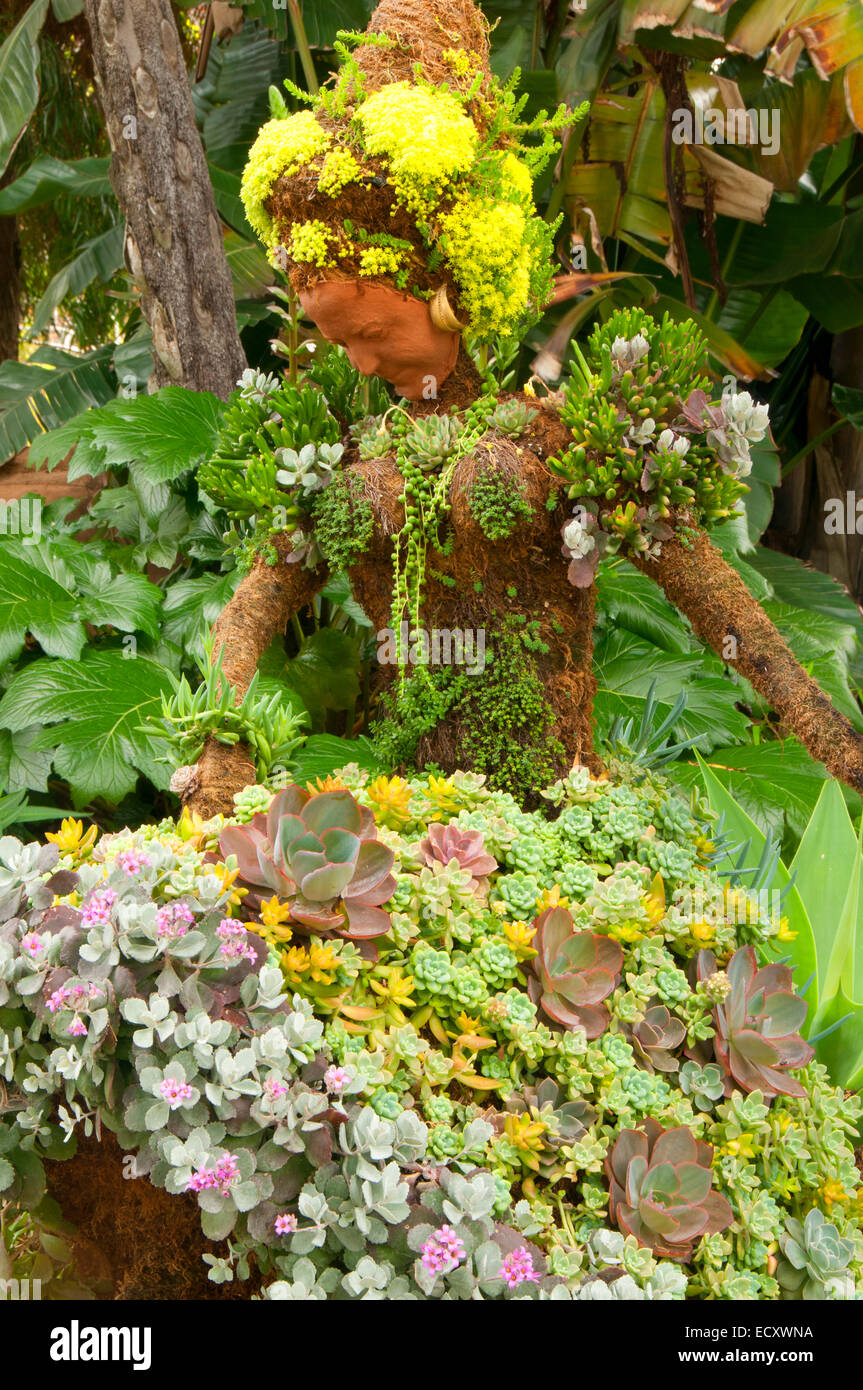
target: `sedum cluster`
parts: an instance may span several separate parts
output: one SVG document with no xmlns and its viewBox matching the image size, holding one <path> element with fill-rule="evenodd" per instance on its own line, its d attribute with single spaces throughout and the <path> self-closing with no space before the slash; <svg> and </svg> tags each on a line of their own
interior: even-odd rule
<svg viewBox="0 0 863 1390">
<path fill-rule="evenodd" d="M 368 1298 L 713 1299 L 854 1298 L 863 1284 L 862 1203 L 852 1144 L 861 1107 L 834 1088 L 799 1035 L 805 1009 L 780 958 L 787 927 L 738 884 L 715 877 L 712 833 L 700 805 L 684 803 L 652 774 L 637 781 L 622 767 L 599 779 L 578 767 L 545 793 L 545 810 L 528 813 L 477 775 L 372 778 L 353 766 L 319 784 L 273 794 L 258 786 L 239 795 L 231 822 L 192 817 L 99 838 L 68 821 L 47 847 L 0 839 L 0 1186 L 6 1200 L 38 1204 L 39 1156 L 58 1156 L 77 1128 L 106 1123 L 156 1185 L 197 1195 L 205 1234 L 230 1244 L 208 1259 L 216 1282 L 262 1270 L 265 1296 L 278 1299 Z"/>
<path fill-rule="evenodd" d="M 348 98 L 327 93 L 317 99 L 318 110 L 289 113 L 276 89 L 271 92 L 272 119 L 264 125 L 250 151 L 241 190 L 248 220 L 263 241 L 274 264 L 370 278 L 429 297 L 427 274 L 453 282 L 472 333 L 481 340 L 514 335 L 543 308 L 551 291 L 554 229 L 535 213 L 533 180 L 554 153 L 556 132 L 582 116 L 562 108 L 551 119 L 545 111 L 527 125 L 519 120 L 523 102 L 514 98 L 515 79 L 482 101 L 486 129 L 482 135 L 472 116 L 483 84 L 481 71 L 467 87 L 458 88 L 465 55 L 451 51 L 454 83 L 435 87 L 421 80 L 393 82 L 366 96 L 359 68 L 353 62 Z M 383 187 L 396 210 L 406 213 L 416 229 L 416 244 L 392 236 L 380 226 L 357 226 L 343 211 L 345 189 L 367 194 Z M 316 215 L 293 222 L 285 240 L 269 202 L 279 179 L 297 176 L 316 190 Z"/>
<path fill-rule="evenodd" d="M 617 311 L 590 335 L 584 354 L 577 347 L 561 415 L 572 434 L 572 444 L 549 463 L 565 481 L 567 495 L 578 503 L 573 518 L 563 527 L 564 553 L 570 561 L 569 578 L 579 588 L 591 584 L 601 555 L 619 552 L 655 557 L 677 528 L 714 525 L 732 515 L 747 487 L 744 481 L 752 469 L 751 446 L 763 440 L 768 430 L 768 408 L 726 385 L 720 400 L 711 399 L 707 367 L 707 343 L 693 322 L 676 323 L 666 314 L 659 324 L 641 309 Z"/>
</svg>

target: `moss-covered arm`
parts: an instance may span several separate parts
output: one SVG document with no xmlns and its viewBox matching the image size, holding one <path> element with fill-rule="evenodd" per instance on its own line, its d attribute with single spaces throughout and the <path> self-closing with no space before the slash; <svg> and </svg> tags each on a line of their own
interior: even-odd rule
<svg viewBox="0 0 863 1390">
<path fill-rule="evenodd" d="M 689 619 L 697 635 L 740 672 L 776 711 L 784 723 L 832 775 L 858 791 L 863 791 L 863 737 L 833 705 L 813 679 L 805 672 L 755 598 L 751 595 L 740 576 L 702 531 L 686 546 L 677 538 L 664 542 L 658 560 L 634 560 L 640 570 L 658 583 L 672 603 Z"/>
<path fill-rule="evenodd" d="M 283 631 L 291 617 L 311 601 L 326 581 L 326 567 L 311 570 L 286 562 L 291 548 L 290 536 L 283 534 L 273 540 L 279 562 L 270 566 L 260 555 L 215 623 L 215 656 L 223 650 L 223 673 L 241 698 L 250 685 L 260 658 L 276 634 Z M 233 794 L 256 780 L 254 765 L 244 745 L 225 745 L 209 737 L 196 767 L 196 775 L 188 778 L 185 793 L 180 792 L 186 805 L 206 818 L 219 813 L 229 813 L 233 807 Z"/>
</svg>

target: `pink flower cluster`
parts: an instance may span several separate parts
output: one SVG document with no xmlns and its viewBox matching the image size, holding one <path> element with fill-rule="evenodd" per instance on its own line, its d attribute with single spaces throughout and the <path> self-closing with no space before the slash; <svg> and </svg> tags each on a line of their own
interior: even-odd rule
<svg viewBox="0 0 863 1390">
<path fill-rule="evenodd" d="M 68 1029 L 69 1035 L 76 1036 L 87 1036 L 88 1032 L 88 1026 L 77 1013 L 70 1023 Z"/>
<path fill-rule="evenodd" d="M 67 983 L 61 986 L 50 995 L 47 1001 L 48 1012 L 55 1013 L 66 1006 L 75 1008 L 86 1006 L 85 1001 L 104 992 L 100 987 L 90 982 L 85 982 L 72 985 Z"/>
<path fill-rule="evenodd" d="M 226 961 L 232 963 L 237 963 L 243 960 L 255 962 L 257 958 L 255 951 L 248 942 L 247 931 L 243 923 L 224 917 L 215 932 L 222 942 L 221 955 Z"/>
<path fill-rule="evenodd" d="M 335 1065 L 331 1065 L 324 1074 L 324 1084 L 327 1091 L 335 1093 L 341 1093 L 350 1081 L 350 1074 L 346 1068 Z"/>
<path fill-rule="evenodd" d="M 43 937 L 36 932 L 29 932 L 22 937 L 21 942 L 21 949 L 33 958 L 41 953 L 45 948 L 45 943 Z"/>
<path fill-rule="evenodd" d="M 216 1189 L 223 1195 L 227 1195 L 234 1180 L 240 1176 L 239 1170 L 236 1158 L 226 1151 L 213 1169 L 204 1169 L 197 1173 L 192 1175 L 187 1184 L 185 1190 L 197 1192 L 207 1189 Z"/>
<path fill-rule="evenodd" d="M 163 1099 L 167 1101 L 171 1110 L 175 1110 L 185 1101 L 191 1099 L 194 1093 L 193 1088 L 185 1081 L 179 1081 L 173 1078 L 166 1078 L 159 1084 L 159 1090 Z"/>
<path fill-rule="evenodd" d="M 427 1271 L 435 1275 L 451 1272 L 466 1258 L 466 1251 L 463 1243 L 451 1226 L 445 1224 L 426 1241 L 421 1248 L 421 1263 Z"/>
<path fill-rule="evenodd" d="M 141 869 L 152 867 L 152 861 L 144 852 L 135 848 L 131 848 L 120 852 L 116 858 L 117 865 L 130 877 L 140 872 Z"/>
<path fill-rule="evenodd" d="M 171 902 L 157 910 L 155 921 L 158 938 L 178 938 L 185 935 L 189 926 L 193 924 L 194 918 L 192 911 L 185 902 Z"/>
<path fill-rule="evenodd" d="M 271 1100 L 276 1100 L 289 1093 L 289 1088 L 272 1073 L 267 1078 L 264 1084 L 264 1091 Z"/>
<path fill-rule="evenodd" d="M 118 895 L 113 889 L 107 888 L 95 891 L 83 909 L 81 921 L 82 926 L 89 927 L 104 925 L 110 922 L 113 905 L 117 902 Z"/>
<path fill-rule="evenodd" d="M 520 1246 L 505 1256 L 501 1266 L 500 1275 L 509 1289 L 513 1289 L 525 1281 L 538 1282 L 541 1276 L 534 1268 L 532 1256 L 525 1246 Z"/>
<path fill-rule="evenodd" d="M 293 1233 L 297 1228 L 297 1216 L 288 1213 L 277 1216 L 274 1222 L 274 1228 L 277 1235 L 281 1236 Z"/>
</svg>

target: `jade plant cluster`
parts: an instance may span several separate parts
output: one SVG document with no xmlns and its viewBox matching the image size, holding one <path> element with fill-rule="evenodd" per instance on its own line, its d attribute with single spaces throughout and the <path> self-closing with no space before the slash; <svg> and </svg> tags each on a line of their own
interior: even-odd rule
<svg viewBox="0 0 863 1390">
<path fill-rule="evenodd" d="M 0 840 L 0 1073 L 3 1077 L 0 1178 L 4 1198 L 37 1205 L 39 1157 L 69 1152 L 77 1128 L 100 1121 L 137 1155 L 138 1171 L 173 1193 L 196 1192 L 205 1234 L 228 1243 L 209 1262 L 213 1280 L 244 1279 L 257 1267 L 267 1298 L 777 1299 L 854 1297 L 863 1283 L 862 1203 L 853 1147 L 861 1107 L 834 1087 L 800 1035 L 805 1009 L 780 958 L 789 929 L 738 884 L 714 875 L 715 835 L 700 806 L 682 803 L 658 778 L 617 767 L 601 779 L 578 767 L 545 793 L 545 810 L 527 813 L 475 774 L 373 779 L 353 767 L 317 786 L 240 793 L 231 820 L 192 817 L 100 838 L 69 821 L 46 847 Z M 693 912 L 691 905 L 720 902 L 722 911 Z"/>
<path fill-rule="evenodd" d="M 591 584 L 601 555 L 619 552 L 655 556 L 677 530 L 699 526 L 709 527 L 733 514 L 752 467 L 751 445 L 764 440 L 768 426 L 768 407 L 756 404 L 748 393 L 726 386 L 717 401 L 707 374 L 707 342 L 693 322 L 676 323 L 666 314 L 660 324 L 641 309 L 618 310 L 592 333 L 583 352 L 576 346 L 561 416 L 571 432 L 572 442 L 551 464 L 578 505 L 562 532 L 571 583 L 581 588 Z"/>
</svg>

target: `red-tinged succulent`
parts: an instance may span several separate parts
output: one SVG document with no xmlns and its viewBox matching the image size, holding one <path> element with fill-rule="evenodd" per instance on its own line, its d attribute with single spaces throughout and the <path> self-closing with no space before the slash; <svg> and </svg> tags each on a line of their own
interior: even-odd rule
<svg viewBox="0 0 863 1390">
<path fill-rule="evenodd" d="M 686 1037 L 686 1028 L 682 1021 L 671 1013 L 665 1006 L 659 1003 L 652 1003 L 641 1020 L 631 1031 L 631 1041 L 633 1048 L 641 1063 L 647 1070 L 668 1073 L 678 1071 L 680 1063 L 674 1051 L 682 1045 Z"/>
<path fill-rule="evenodd" d="M 538 1003 L 550 1019 L 570 1029 L 583 1028 L 590 1039 L 599 1036 L 609 1024 L 608 1009 L 601 1002 L 614 990 L 622 965 L 621 945 L 611 939 L 588 932 L 574 932 L 572 915 L 563 908 L 553 907 L 541 914 L 534 922 L 536 932 L 532 943 L 538 954 L 528 967 L 528 991 L 533 1002 Z"/>
<path fill-rule="evenodd" d="M 372 811 L 359 805 L 349 791 L 341 789 L 312 794 L 294 785 L 276 795 L 266 815 L 257 814 L 247 826 L 227 826 L 218 841 L 223 856 L 236 855 L 241 882 L 256 891 L 246 901 L 251 908 L 267 891 L 290 903 L 291 923 L 315 933 L 331 932 L 356 941 L 384 935 L 391 927 L 390 915 L 380 907 L 394 894 L 393 853 L 379 842 Z"/>
<path fill-rule="evenodd" d="M 721 998 L 716 996 L 714 1051 L 729 1080 L 745 1092 L 760 1091 L 767 1097 L 783 1094 L 803 1098 L 806 1094 L 804 1087 L 788 1074 L 788 1070 L 805 1066 L 814 1057 L 814 1049 L 798 1034 L 807 1014 L 807 1003 L 793 992 L 792 973 L 788 967 L 772 963 L 759 969 L 754 948 L 745 945 L 736 951 L 726 966 Z M 710 979 L 717 974 L 716 962 L 711 952 L 701 951 L 697 959 L 699 979 L 706 982 L 710 993 Z"/>
<path fill-rule="evenodd" d="M 453 859 L 457 860 L 460 868 L 468 870 L 476 881 L 492 873 L 498 867 L 497 860 L 484 848 L 484 838 L 481 831 L 461 829 L 458 825 L 433 823 L 429 826 L 428 833 L 419 846 L 419 852 L 424 862 L 430 866 L 439 863 L 446 865 Z"/>
<path fill-rule="evenodd" d="M 632 1235 L 657 1256 L 684 1262 L 690 1261 L 695 1240 L 725 1229 L 733 1219 L 733 1211 L 727 1199 L 712 1190 L 713 1147 L 696 1139 L 691 1130 L 684 1126 L 665 1130 L 650 1116 L 638 1130 L 622 1129 L 604 1163 L 610 1186 L 609 1216 L 623 1233 Z"/>
</svg>

